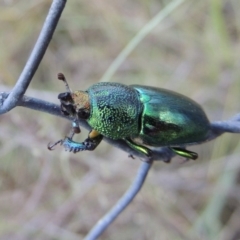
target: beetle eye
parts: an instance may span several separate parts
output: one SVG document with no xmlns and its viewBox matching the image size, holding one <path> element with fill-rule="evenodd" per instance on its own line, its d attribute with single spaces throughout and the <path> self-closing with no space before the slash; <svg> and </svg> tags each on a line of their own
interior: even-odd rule
<svg viewBox="0 0 240 240">
<path fill-rule="evenodd" d="M 78 117 L 81 119 L 87 119 L 89 116 L 90 115 L 88 110 L 84 109 L 79 109 L 78 113 Z"/>
</svg>

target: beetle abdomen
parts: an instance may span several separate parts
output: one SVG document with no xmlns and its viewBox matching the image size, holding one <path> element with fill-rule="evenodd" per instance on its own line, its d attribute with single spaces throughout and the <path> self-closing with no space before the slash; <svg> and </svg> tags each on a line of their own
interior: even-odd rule
<svg viewBox="0 0 240 240">
<path fill-rule="evenodd" d="M 139 129 L 139 124 L 138 120 L 142 110 L 142 104 L 139 100 L 138 92 L 133 88 L 122 84 L 116 83 L 102 82 L 92 85 L 87 91 L 89 95 L 91 106 L 91 112 L 89 117 L 88 122 L 92 128 L 98 131 L 103 135 L 110 138 L 115 139 L 120 139 L 124 138 L 128 136 L 133 136 L 138 135 Z"/>
<path fill-rule="evenodd" d="M 169 146 L 173 145 L 187 144 L 204 141 L 207 137 L 209 129 L 209 122 L 201 106 L 189 98 L 177 93 L 163 89 L 151 87 L 147 87 L 138 85 L 132 85 L 140 94 L 140 100 L 143 104 L 143 110 L 141 120 L 141 131 L 140 129 L 139 137 L 144 144 L 152 146 Z"/>
</svg>

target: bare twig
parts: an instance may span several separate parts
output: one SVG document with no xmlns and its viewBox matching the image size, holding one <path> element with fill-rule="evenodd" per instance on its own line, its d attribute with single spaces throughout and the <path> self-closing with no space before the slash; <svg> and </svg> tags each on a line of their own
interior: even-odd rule
<svg viewBox="0 0 240 240">
<path fill-rule="evenodd" d="M 143 162 L 139 169 L 136 177 L 132 184 L 122 197 L 106 215 L 98 221 L 98 223 L 94 226 L 86 237 L 85 240 L 93 240 L 98 238 L 101 234 L 121 213 L 129 204 L 134 198 L 138 193 L 143 185 L 143 184 L 150 169 L 152 164 L 144 162 Z"/>
<path fill-rule="evenodd" d="M 37 69 L 42 59 L 49 44 L 56 27 L 59 19 L 64 8 L 66 0 L 54 0 L 52 4 L 38 39 L 24 68 L 18 80 L 13 89 L 6 100 L 0 108 L 0 114 L 6 113 L 16 106 L 26 91 L 31 81 L 33 76 Z"/>
<path fill-rule="evenodd" d="M 72 121 L 73 119 L 67 117 L 62 115 L 59 106 L 55 104 L 39 99 L 34 98 L 26 96 L 22 96 L 24 97 L 18 101 L 17 105 L 44 112 L 71 120 Z M 207 141 L 213 140 L 222 134 L 227 132 L 234 133 L 240 133 L 240 114 L 238 114 L 229 120 L 225 121 L 217 121 L 211 123 L 211 129 Z M 169 162 L 174 155 L 174 153 L 167 147 L 163 147 L 158 149 L 153 150 L 153 155 L 152 160 L 159 160 Z M 130 148 L 124 141 L 120 140 L 113 140 L 106 138 L 103 139 L 115 147 L 116 147 L 121 149 L 126 152 L 137 157 L 144 158 L 145 156 L 138 152 Z M 0 107 L 8 97 L 8 93 L 2 92 L 0 95 Z M 91 129 L 87 122 L 83 120 L 79 120 L 80 125 L 89 130 Z"/>
</svg>

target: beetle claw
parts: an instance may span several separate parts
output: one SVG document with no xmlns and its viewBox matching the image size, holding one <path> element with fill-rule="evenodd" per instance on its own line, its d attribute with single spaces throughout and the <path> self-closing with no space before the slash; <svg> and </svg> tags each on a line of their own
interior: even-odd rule
<svg viewBox="0 0 240 240">
<path fill-rule="evenodd" d="M 53 148 L 60 143 L 62 146 L 62 142 L 63 140 L 62 139 L 58 141 L 53 144 L 50 142 L 47 147 L 49 148 L 47 149 L 51 151 L 55 149 Z"/>
</svg>

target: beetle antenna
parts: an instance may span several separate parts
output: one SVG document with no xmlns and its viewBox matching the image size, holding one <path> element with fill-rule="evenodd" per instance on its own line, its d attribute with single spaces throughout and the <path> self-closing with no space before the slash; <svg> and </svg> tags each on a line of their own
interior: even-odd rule
<svg viewBox="0 0 240 240">
<path fill-rule="evenodd" d="M 71 93 L 72 92 L 65 77 L 63 73 L 58 73 L 58 79 L 63 81 L 65 84 L 67 91 Z"/>
</svg>

